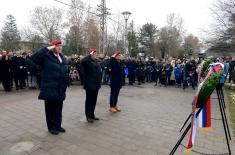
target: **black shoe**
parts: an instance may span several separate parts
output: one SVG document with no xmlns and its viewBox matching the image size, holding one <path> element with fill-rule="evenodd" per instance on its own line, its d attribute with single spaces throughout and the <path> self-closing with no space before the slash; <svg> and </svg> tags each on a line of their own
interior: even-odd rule
<svg viewBox="0 0 235 155">
<path fill-rule="evenodd" d="M 87 122 L 89 123 L 93 123 L 94 121 L 95 120 L 91 118 L 87 118 Z"/>
<path fill-rule="evenodd" d="M 61 127 L 57 129 L 59 132 L 65 133 L 67 131 L 63 128 Z"/>
<path fill-rule="evenodd" d="M 50 131 L 48 132 L 54 135 L 58 135 L 59 133 L 59 131 L 52 129 L 51 129 L 47 131 Z"/>
<path fill-rule="evenodd" d="M 94 117 L 93 120 L 101 120 L 97 117 Z"/>
</svg>

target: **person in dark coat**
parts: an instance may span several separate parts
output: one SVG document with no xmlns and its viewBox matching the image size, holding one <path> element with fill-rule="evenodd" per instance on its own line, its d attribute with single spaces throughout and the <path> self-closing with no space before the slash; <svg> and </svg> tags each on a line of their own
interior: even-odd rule
<svg viewBox="0 0 235 155">
<path fill-rule="evenodd" d="M 161 85 L 161 78 L 163 65 L 161 61 L 162 60 L 157 59 L 156 61 L 155 68 L 155 73 L 156 73 L 155 77 L 155 81 L 156 83 L 155 85 L 156 87 L 159 81 L 159 85 Z"/>
<path fill-rule="evenodd" d="M 129 81 L 129 85 L 133 85 L 135 82 L 136 68 L 137 65 L 134 59 L 130 58 L 127 62 L 128 74 Z"/>
<path fill-rule="evenodd" d="M 2 81 L 2 53 L 0 51 L 0 84 Z"/>
<path fill-rule="evenodd" d="M 16 56 L 13 57 L 12 60 L 13 67 L 14 77 L 15 82 L 16 90 L 19 90 L 19 88 L 22 89 L 24 89 L 25 79 L 25 74 L 26 64 L 25 60 L 21 55 L 20 51 L 16 51 Z"/>
<path fill-rule="evenodd" d="M 171 85 L 171 81 L 170 80 L 171 74 L 173 70 L 173 68 L 171 64 L 170 60 L 168 60 L 166 65 L 166 69 L 167 83 L 169 85 Z"/>
<path fill-rule="evenodd" d="M 87 122 L 92 123 L 95 121 L 93 120 L 99 120 L 99 118 L 95 116 L 94 111 L 95 113 L 96 101 L 97 103 L 98 92 L 101 87 L 101 76 L 102 78 L 101 72 L 101 68 L 99 62 L 98 64 L 97 55 L 96 49 L 90 49 L 89 51 L 89 55 L 88 55 L 82 59 L 80 71 L 84 79 L 84 88 L 86 91 L 85 109 L 85 113 L 87 120 Z"/>
<path fill-rule="evenodd" d="M 195 83 L 194 78 L 195 80 L 194 75 L 196 71 L 196 67 L 194 62 L 193 60 L 191 61 L 186 61 L 186 63 L 184 67 L 184 75 L 185 73 L 184 78 L 184 82 L 183 87 L 184 91 L 185 89 L 188 85 L 188 82 L 190 82 L 190 85 L 191 83 L 193 89 L 195 89 Z"/>
<path fill-rule="evenodd" d="M 126 77 L 128 77 L 128 69 L 126 65 L 126 61 L 123 59 L 120 61 L 123 68 L 123 72 L 122 76 L 123 74 L 122 79 L 123 86 L 125 86 L 126 82 Z"/>
<path fill-rule="evenodd" d="M 11 91 L 11 87 L 10 83 L 11 85 L 12 72 L 11 74 L 12 70 L 12 65 L 11 61 L 8 56 L 6 51 L 3 51 L 2 59 L 0 63 L 1 69 L 2 78 L 0 79 L 2 79 L 2 83 L 5 91 L 7 92 Z"/>
<path fill-rule="evenodd" d="M 124 73 L 124 71 L 123 73 L 124 68 L 121 62 L 122 57 L 123 57 L 120 51 L 116 51 L 113 56 L 112 56 L 108 65 L 109 71 L 110 71 L 111 79 L 110 85 L 111 89 L 110 98 L 110 112 L 117 113 L 115 112 L 120 112 L 121 110 L 117 105 L 119 93 L 121 88 L 122 88 L 123 84 L 122 78 Z"/>
<path fill-rule="evenodd" d="M 156 66 L 156 60 L 155 62 L 153 57 L 150 57 L 150 62 L 153 69 L 151 80 L 151 81 L 155 81 L 156 79 L 155 75 L 156 76 L 155 64 Z"/>
<path fill-rule="evenodd" d="M 31 51 L 26 58 L 26 65 L 28 77 L 28 84 L 30 89 L 35 89 L 37 85 L 37 69 L 36 65 L 30 58 L 32 55 Z"/>
<path fill-rule="evenodd" d="M 137 63 L 136 73 L 138 82 L 138 86 L 139 85 L 142 83 L 144 83 L 145 69 L 145 64 L 143 60 L 143 58 L 138 58 Z"/>
<path fill-rule="evenodd" d="M 104 84 L 108 85 L 109 83 L 109 72 L 107 67 L 109 60 L 109 58 L 107 57 L 103 59 L 101 63 L 102 75 L 102 84 Z"/>
<path fill-rule="evenodd" d="M 151 82 L 152 80 L 152 76 L 154 69 L 152 66 L 151 61 L 147 61 L 146 66 L 146 82 Z"/>
<path fill-rule="evenodd" d="M 84 57 L 81 55 L 80 54 L 79 58 L 76 63 L 76 69 L 79 75 L 80 84 L 83 85 L 84 83 L 84 78 L 81 72 L 81 62 Z"/>
<path fill-rule="evenodd" d="M 66 89 L 69 84 L 68 66 L 68 62 L 64 56 L 61 52 L 61 41 L 59 40 L 53 40 L 50 45 L 49 47 L 44 47 L 40 49 L 30 57 L 33 61 L 33 62 L 41 66 L 41 82 L 40 93 L 38 98 L 45 101 L 45 108 L 46 118 L 48 130 L 51 134 L 57 135 L 61 132 L 65 132 L 65 129 L 61 127 L 62 120 L 62 116 L 63 102 L 65 100 L 66 94 Z"/>
<path fill-rule="evenodd" d="M 22 53 L 22 58 L 24 59 L 25 65 L 22 71 L 22 75 L 23 77 L 22 78 L 23 82 L 23 86 L 24 88 L 28 86 L 28 78 L 27 65 L 26 61 L 27 55 L 27 53 L 25 52 Z M 27 81 L 27 85 L 26 83 Z"/>
<path fill-rule="evenodd" d="M 2 55 L 0 51 L 0 83 L 2 83 Z"/>
<path fill-rule="evenodd" d="M 229 78 L 230 82 L 229 80 L 230 85 L 229 88 L 231 88 L 232 84 L 235 83 L 235 58 L 234 56 L 229 64 Z"/>
</svg>

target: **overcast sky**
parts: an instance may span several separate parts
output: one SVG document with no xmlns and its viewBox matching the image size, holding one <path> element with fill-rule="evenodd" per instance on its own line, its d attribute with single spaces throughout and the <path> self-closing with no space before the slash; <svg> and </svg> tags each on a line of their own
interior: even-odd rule
<svg viewBox="0 0 235 155">
<path fill-rule="evenodd" d="M 199 37 L 203 37 L 201 33 L 201 29 L 208 29 L 210 24 L 212 20 L 210 9 L 211 5 L 217 0 L 106 0 L 107 7 L 110 8 L 110 12 L 115 14 L 119 13 L 123 11 L 128 11 L 133 12 L 129 19 L 135 22 L 136 28 L 146 23 L 152 23 L 160 27 L 164 26 L 166 23 L 166 18 L 169 13 L 175 13 L 183 18 L 184 22 L 184 27 L 188 33 L 192 33 Z M 6 15 L 11 14 L 16 18 L 16 21 L 19 28 L 20 29 L 25 26 L 29 25 L 30 13 L 35 6 L 46 6 L 51 7 L 53 6 L 58 7 L 65 11 L 69 8 L 53 0 L 0 0 L 0 28 L 2 27 L 6 17 Z M 83 0 L 86 4 L 90 4 L 92 7 L 96 7 L 102 0 Z M 70 0 L 60 0 L 66 3 L 70 3 Z"/>
</svg>

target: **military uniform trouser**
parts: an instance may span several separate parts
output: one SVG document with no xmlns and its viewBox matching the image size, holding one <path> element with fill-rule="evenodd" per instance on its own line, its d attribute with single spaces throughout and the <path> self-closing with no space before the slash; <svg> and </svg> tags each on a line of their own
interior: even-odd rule
<svg viewBox="0 0 235 155">
<path fill-rule="evenodd" d="M 87 118 L 95 118 L 95 113 L 94 115 L 97 99 L 98 93 L 98 89 L 96 90 L 86 90 L 86 94 L 85 107 L 85 114 Z"/>
<path fill-rule="evenodd" d="M 110 100 L 110 107 L 116 107 L 117 106 L 118 98 L 120 90 L 119 88 L 114 88 L 116 89 L 112 88 L 111 87 Z"/>
<path fill-rule="evenodd" d="M 45 109 L 46 119 L 48 130 L 55 130 L 61 127 L 62 119 L 62 113 L 63 105 L 63 101 L 51 100 L 46 100 L 45 103 Z"/>
</svg>

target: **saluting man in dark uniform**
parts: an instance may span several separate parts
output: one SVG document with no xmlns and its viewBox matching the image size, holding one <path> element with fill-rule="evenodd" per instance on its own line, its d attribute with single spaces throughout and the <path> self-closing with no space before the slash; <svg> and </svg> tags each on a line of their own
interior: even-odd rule
<svg viewBox="0 0 235 155">
<path fill-rule="evenodd" d="M 62 119 L 62 114 L 63 102 L 65 99 L 65 95 L 66 89 L 69 83 L 68 68 L 68 63 L 66 59 L 62 53 L 61 52 L 61 41 L 59 40 L 53 40 L 50 45 L 49 47 L 45 47 L 40 49 L 35 53 L 31 56 L 31 58 L 34 62 L 35 63 L 40 65 L 42 73 L 41 74 L 41 84 L 39 98 L 45 101 L 45 108 L 46 118 L 48 130 L 51 134 L 57 135 L 61 132 L 65 132 L 65 129 L 61 127 Z"/>
<path fill-rule="evenodd" d="M 111 74 L 111 80 L 110 85 L 111 89 L 110 96 L 110 107 L 109 111 L 114 113 L 118 112 L 122 112 L 121 111 L 120 107 L 117 106 L 118 98 L 120 90 L 121 89 L 123 85 L 123 81 L 122 78 L 124 75 L 124 68 L 121 62 L 121 60 L 123 57 L 123 56 L 120 51 L 116 51 L 111 58 L 108 65 L 108 68 Z"/>
<path fill-rule="evenodd" d="M 85 109 L 85 113 L 87 120 L 87 122 L 92 123 L 96 120 L 99 120 L 99 118 L 95 116 L 94 111 L 95 113 L 96 101 L 97 103 L 98 92 L 101 87 L 101 78 L 102 76 L 101 71 L 101 67 L 97 59 L 97 54 L 96 49 L 90 49 L 89 51 L 89 55 L 88 55 L 82 59 L 80 71 L 84 79 L 84 88 L 86 91 Z"/>
</svg>

